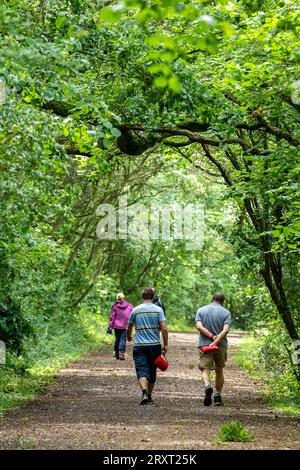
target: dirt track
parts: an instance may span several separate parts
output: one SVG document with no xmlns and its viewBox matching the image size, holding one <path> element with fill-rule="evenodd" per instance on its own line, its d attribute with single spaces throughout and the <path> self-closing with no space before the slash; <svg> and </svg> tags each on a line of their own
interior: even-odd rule
<svg viewBox="0 0 300 470">
<path fill-rule="evenodd" d="M 112 346 L 104 346 L 98 352 L 85 357 L 67 369 L 63 369 L 56 383 L 49 388 L 47 394 L 41 396 L 36 400 L 18 409 L 8 412 L 1 421 L 0 438 L 0 449 L 181 449 L 300 449 L 300 422 L 284 416 L 278 416 L 268 408 L 258 392 L 259 385 L 252 380 L 246 372 L 236 367 L 230 359 L 232 351 L 240 340 L 240 335 L 230 335 L 229 362 L 225 372 L 224 407 L 206 407 L 202 406 L 203 390 L 197 365 L 197 335 L 190 333 L 171 333 L 170 338 L 170 352 L 168 356 L 171 365 L 167 372 L 160 372 L 155 392 L 156 406 L 138 406 L 140 394 L 137 385 L 131 355 L 131 345 L 128 350 L 128 358 L 124 362 L 115 360 L 112 356 Z M 241 422 L 254 437 L 254 441 L 249 443 L 232 443 L 220 446 L 215 443 L 220 425 L 233 419 Z"/>
</svg>

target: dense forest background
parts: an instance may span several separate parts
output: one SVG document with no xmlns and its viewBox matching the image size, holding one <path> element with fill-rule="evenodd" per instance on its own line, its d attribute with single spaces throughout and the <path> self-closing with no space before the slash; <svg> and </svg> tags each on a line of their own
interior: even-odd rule
<svg viewBox="0 0 300 470">
<path fill-rule="evenodd" d="M 106 330 L 103 322 L 118 291 L 124 291 L 129 301 L 137 305 L 143 286 L 154 286 L 166 305 L 168 322 L 175 328 L 192 327 L 196 309 L 209 301 L 214 290 L 224 290 L 235 328 L 264 331 L 258 346 L 258 363 L 273 374 L 273 392 L 298 397 L 299 368 L 290 360 L 295 350 L 291 343 L 299 338 L 299 234 L 300 230 L 299 205 L 299 118 L 300 102 L 299 63 L 299 3 L 294 1 L 223 1 L 130 0 L 120 3 L 101 0 L 3 1 L 0 6 L 1 149 L 0 248 L 0 337 L 7 345 L 6 378 L 14 370 L 18 374 L 32 373 L 36 365 L 81 353 L 99 342 L 98 332 Z M 203 204 L 205 209 L 205 239 L 203 247 L 190 251 L 183 240 L 167 242 L 159 240 L 101 240 L 96 236 L 97 208 L 101 203 L 117 204 L 121 195 L 127 195 L 129 204 Z"/>
</svg>

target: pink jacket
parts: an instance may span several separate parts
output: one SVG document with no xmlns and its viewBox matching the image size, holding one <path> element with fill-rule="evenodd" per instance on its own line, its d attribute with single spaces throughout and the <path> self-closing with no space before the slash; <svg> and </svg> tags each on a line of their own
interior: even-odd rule
<svg viewBox="0 0 300 470">
<path fill-rule="evenodd" d="M 133 305 L 128 303 L 127 301 L 123 300 L 124 301 L 119 301 L 113 305 L 110 314 L 109 328 L 114 329 L 127 329 L 129 317 L 131 312 L 133 308 Z"/>
</svg>

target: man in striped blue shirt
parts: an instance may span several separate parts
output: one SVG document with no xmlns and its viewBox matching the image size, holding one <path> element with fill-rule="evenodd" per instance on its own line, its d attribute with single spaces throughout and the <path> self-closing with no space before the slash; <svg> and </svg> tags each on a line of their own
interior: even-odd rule
<svg viewBox="0 0 300 470">
<path fill-rule="evenodd" d="M 154 289 L 150 288 L 145 288 L 142 293 L 143 303 L 134 308 L 131 313 L 129 320 L 129 324 L 127 332 L 127 337 L 128 341 L 132 341 L 132 330 L 135 325 L 136 334 L 133 352 L 133 358 L 135 363 L 136 373 L 142 392 L 142 398 L 140 402 L 141 405 L 150 404 L 154 403 L 152 396 L 153 389 L 156 381 L 156 372 L 157 368 L 154 361 L 158 356 L 167 352 L 168 346 L 168 335 L 164 313 L 161 307 L 153 304 L 154 293 Z M 160 332 L 162 333 L 163 343 L 163 347 L 161 347 L 160 338 Z"/>
</svg>

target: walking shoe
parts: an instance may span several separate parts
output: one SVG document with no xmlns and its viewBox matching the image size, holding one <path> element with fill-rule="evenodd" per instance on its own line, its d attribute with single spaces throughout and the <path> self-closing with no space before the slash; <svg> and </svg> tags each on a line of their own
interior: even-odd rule
<svg viewBox="0 0 300 470">
<path fill-rule="evenodd" d="M 207 386 L 206 388 L 205 386 L 205 391 L 204 406 L 210 406 L 212 403 L 212 399 L 211 397 L 213 392 L 213 388 L 211 386 Z"/>
<path fill-rule="evenodd" d="M 113 355 L 116 359 L 119 359 L 119 352 L 117 351 L 115 351 Z"/>
<path fill-rule="evenodd" d="M 148 403 L 148 394 L 147 392 L 143 392 L 142 397 L 142 398 L 139 404 L 142 405 L 144 405 Z"/>
<path fill-rule="evenodd" d="M 119 351 L 119 359 L 121 360 L 125 360 L 125 353 L 121 351 Z"/>
<path fill-rule="evenodd" d="M 214 398 L 214 402 L 215 406 L 223 406 L 224 404 L 222 400 L 222 399 L 221 395 L 215 395 Z"/>
<path fill-rule="evenodd" d="M 151 395 L 148 395 L 148 400 L 147 404 L 152 405 L 154 405 L 155 401 L 154 403 L 154 400 Z"/>
</svg>

